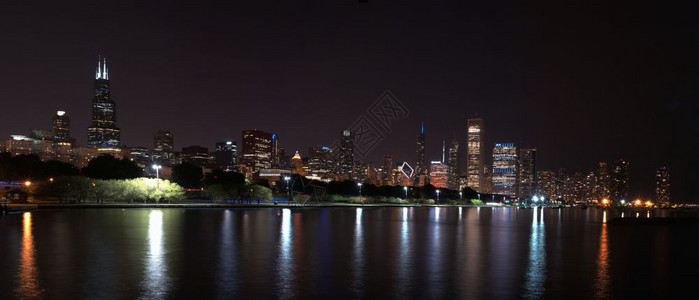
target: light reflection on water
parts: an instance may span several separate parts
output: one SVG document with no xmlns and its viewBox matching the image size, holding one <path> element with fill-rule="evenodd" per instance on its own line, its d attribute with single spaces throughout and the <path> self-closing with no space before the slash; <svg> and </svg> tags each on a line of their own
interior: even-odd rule
<svg viewBox="0 0 699 300">
<path fill-rule="evenodd" d="M 230 297 L 238 288 L 238 278 L 235 277 L 237 262 L 236 260 L 238 253 L 234 239 L 233 214 L 230 210 L 226 210 L 223 214 L 223 220 L 221 224 L 221 239 L 219 253 L 218 275 L 219 297 L 222 298 Z"/>
<path fill-rule="evenodd" d="M 280 235 L 279 252 L 277 268 L 278 275 L 277 290 L 280 291 L 279 297 L 285 299 L 293 298 L 293 278 L 292 274 L 294 269 L 293 254 L 293 247 L 292 236 L 293 232 L 291 216 L 291 209 L 282 209 L 282 220 L 280 230 Z"/>
<path fill-rule="evenodd" d="M 543 298 L 545 291 L 544 284 L 546 280 L 546 260 L 545 243 L 544 218 L 544 210 L 539 208 L 534 208 L 533 213 L 532 226 L 529 245 L 529 258 L 527 270 L 525 278 L 525 297 L 531 299 L 539 299 Z"/>
<path fill-rule="evenodd" d="M 34 237 L 32 231 L 32 216 L 31 212 L 25 212 L 23 215 L 23 228 L 22 243 L 19 270 L 17 281 L 16 293 L 18 298 L 29 299 L 41 298 L 42 292 L 38 280 L 38 270 L 36 267 Z"/>
<path fill-rule="evenodd" d="M 148 230 L 148 251 L 146 255 L 145 272 L 145 279 L 143 282 L 145 292 L 141 299 L 156 299 L 165 298 L 170 287 L 167 267 L 163 251 L 163 212 L 159 210 L 152 210 L 149 215 Z"/>
<path fill-rule="evenodd" d="M 352 278 L 351 285 L 352 291 L 355 295 L 355 297 L 362 297 L 362 289 L 364 278 L 363 279 L 365 261 L 364 246 L 364 240 L 362 224 L 362 220 L 363 208 L 356 208 L 354 235 L 354 242 L 352 252 Z"/>
<path fill-rule="evenodd" d="M 609 292 L 609 286 L 610 282 L 609 273 L 609 268 L 607 230 L 607 213 L 606 209 L 603 213 L 603 221 L 601 229 L 600 237 L 599 252 L 597 262 L 597 269 L 594 283 L 595 297 L 597 299 L 606 299 L 610 297 Z"/>
</svg>

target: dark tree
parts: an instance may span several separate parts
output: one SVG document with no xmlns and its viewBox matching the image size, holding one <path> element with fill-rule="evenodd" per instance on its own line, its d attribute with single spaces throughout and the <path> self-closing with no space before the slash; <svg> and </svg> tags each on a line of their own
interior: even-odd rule
<svg viewBox="0 0 699 300">
<path fill-rule="evenodd" d="M 205 185 L 217 184 L 228 185 L 240 185 L 245 184 L 245 178 L 243 174 L 236 172 L 225 172 L 220 169 L 216 169 L 212 172 L 207 174 L 204 179 Z"/>
<path fill-rule="evenodd" d="M 133 162 L 127 159 L 118 159 L 110 155 L 102 155 L 89 161 L 88 165 L 81 170 L 82 175 L 96 179 L 130 179 L 142 176 L 142 170 Z"/>
<path fill-rule="evenodd" d="M 203 175 L 202 169 L 198 166 L 190 163 L 184 163 L 177 165 L 172 168 L 172 181 L 176 183 L 185 188 L 192 188 L 197 189 L 202 187 L 202 183 Z"/>
<path fill-rule="evenodd" d="M 70 176 L 74 176 L 79 175 L 80 172 L 78 168 L 71 164 L 53 160 L 43 163 L 43 175 L 47 177 Z"/>
</svg>

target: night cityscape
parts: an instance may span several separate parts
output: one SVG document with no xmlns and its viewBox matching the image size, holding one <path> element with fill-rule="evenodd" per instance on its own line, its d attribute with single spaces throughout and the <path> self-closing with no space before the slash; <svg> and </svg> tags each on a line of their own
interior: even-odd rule
<svg viewBox="0 0 699 300">
<path fill-rule="evenodd" d="M 697 3 L 543 1 L 534 3 L 478 2 L 388 4 L 383 1 L 339 1 L 332 2 L 208 4 L 179 2 L 105 3 L 77 6 L 43 3 L 0 4 L 0 23 L 5 29 L 0 50 L 0 99 L 5 99 L 0 114 L 0 226 L 2 298 L 32 299 L 51 298 L 268 298 L 511 299 L 571 298 L 594 299 L 686 297 L 699 273 L 694 236 L 699 224 L 698 158 L 693 153 L 699 135 L 696 80 L 699 76 Z"/>
</svg>

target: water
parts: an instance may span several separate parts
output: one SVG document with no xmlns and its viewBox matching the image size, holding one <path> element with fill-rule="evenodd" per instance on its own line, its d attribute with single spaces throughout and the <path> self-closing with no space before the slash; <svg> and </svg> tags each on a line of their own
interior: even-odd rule
<svg viewBox="0 0 699 300">
<path fill-rule="evenodd" d="M 94 209 L 46 210 L 0 217 L 0 298 L 95 299 L 225 298 L 262 299 L 276 298 L 493 299 L 532 299 L 677 298 L 685 292 L 692 292 L 699 277 L 698 225 L 635 226 L 607 225 L 604 221 L 612 218 L 612 211 L 589 209 L 436 208 L 361 208 L 249 209 Z M 664 211 L 654 211 L 638 217 L 662 215 Z"/>
</svg>

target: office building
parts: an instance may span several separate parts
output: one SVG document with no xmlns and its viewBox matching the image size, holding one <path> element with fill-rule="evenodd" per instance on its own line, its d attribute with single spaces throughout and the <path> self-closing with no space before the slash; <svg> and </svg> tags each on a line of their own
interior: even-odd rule
<svg viewBox="0 0 699 300">
<path fill-rule="evenodd" d="M 469 118 L 467 121 L 467 166 L 468 186 L 474 190 L 482 193 L 486 192 L 481 188 L 484 184 L 484 157 L 483 144 L 484 140 L 483 135 L 484 134 L 483 127 L 483 119 L 479 118 Z"/>
<path fill-rule="evenodd" d="M 91 125 L 88 129 L 88 146 L 96 148 L 116 148 L 120 147 L 120 130 L 116 124 L 116 103 L 111 97 L 110 88 L 110 84 L 107 67 L 106 58 L 98 61 L 96 76 L 94 83 L 94 93 L 92 101 L 92 118 Z"/>
<path fill-rule="evenodd" d="M 518 190 L 518 197 L 521 199 L 530 200 L 535 195 L 537 195 L 536 160 L 536 149 L 520 149 L 519 161 Z"/>
<path fill-rule="evenodd" d="M 234 141 L 227 141 L 225 142 L 217 142 L 215 151 L 214 155 L 215 159 L 215 167 L 222 170 L 226 172 L 237 171 L 237 143 Z"/>
<path fill-rule="evenodd" d="M 255 129 L 242 131 L 242 149 L 239 161 L 239 168 L 244 175 L 250 180 L 254 179 L 256 173 L 261 169 L 270 169 L 272 164 L 273 140 L 273 134 L 263 131 Z"/>
<path fill-rule="evenodd" d="M 492 169 L 493 193 L 510 197 L 516 197 L 517 165 L 517 149 L 513 143 L 496 143 L 493 149 L 493 165 Z"/>
<path fill-rule="evenodd" d="M 670 172 L 669 168 L 665 167 L 660 167 L 656 172 L 656 187 L 655 191 L 657 204 L 664 206 L 670 205 Z"/>
</svg>

